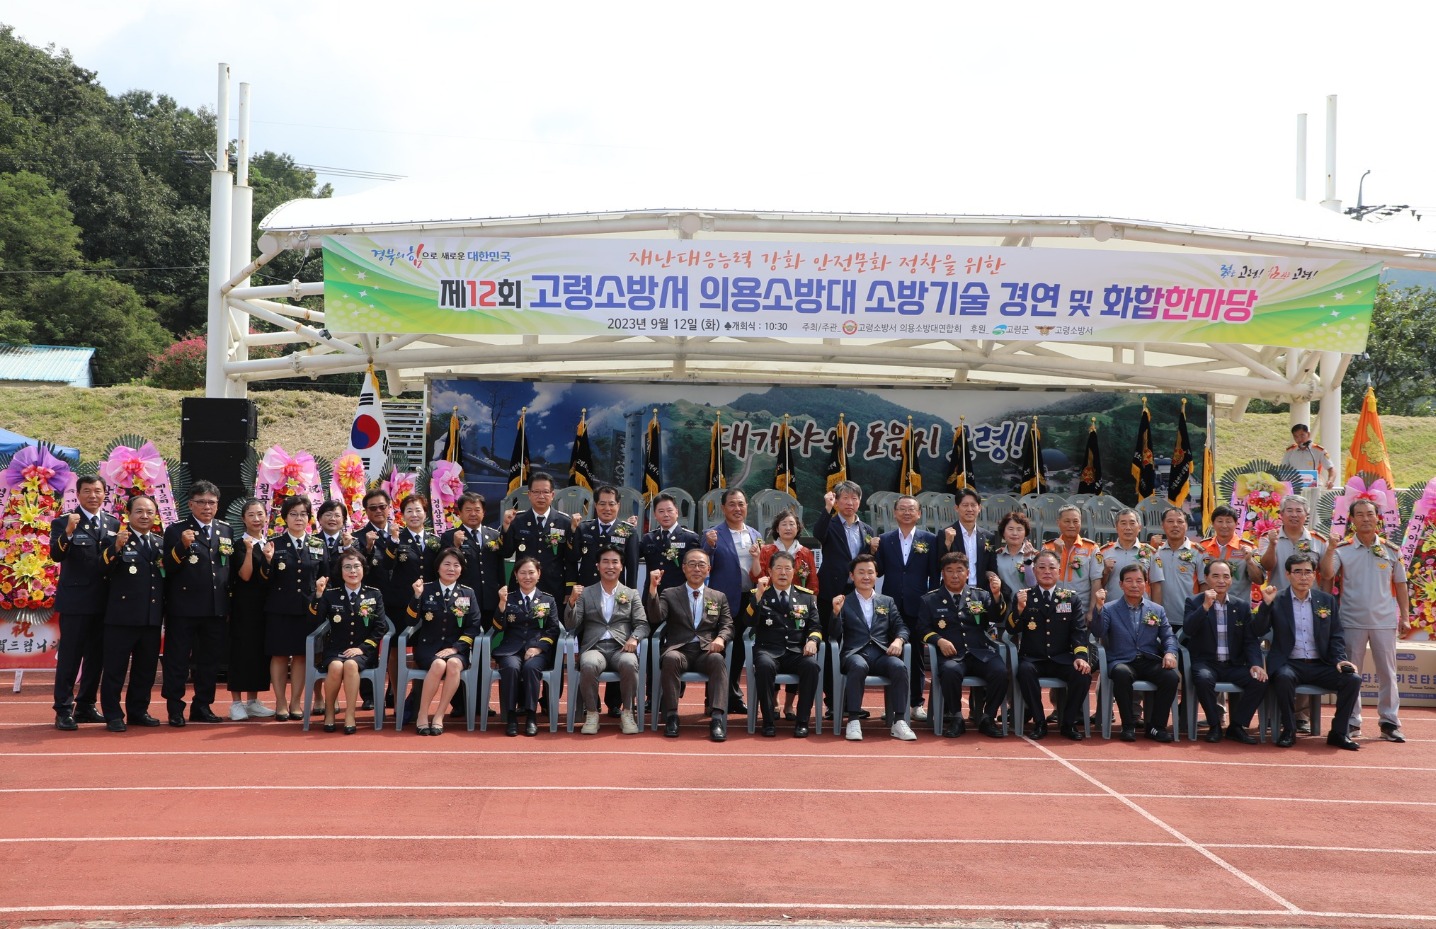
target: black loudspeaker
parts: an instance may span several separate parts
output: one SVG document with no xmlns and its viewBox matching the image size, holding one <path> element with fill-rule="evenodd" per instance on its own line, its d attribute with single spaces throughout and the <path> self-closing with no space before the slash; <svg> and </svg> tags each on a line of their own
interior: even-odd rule
<svg viewBox="0 0 1436 929">
<path fill-rule="evenodd" d="M 203 442 L 234 443 L 246 444 L 256 440 L 258 420 L 256 404 L 250 399 L 241 399 L 188 397 L 182 399 L 181 443 Z"/>
<path fill-rule="evenodd" d="M 207 480 L 226 490 L 243 487 L 241 472 L 243 463 L 250 452 L 250 446 L 242 442 L 193 442 L 185 440 L 181 446 L 181 460 L 188 465 L 191 481 Z M 221 502 L 226 503 L 228 498 Z"/>
</svg>

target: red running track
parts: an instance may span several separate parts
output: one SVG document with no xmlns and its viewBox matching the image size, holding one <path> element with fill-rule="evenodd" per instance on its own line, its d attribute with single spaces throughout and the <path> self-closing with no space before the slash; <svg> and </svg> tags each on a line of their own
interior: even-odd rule
<svg viewBox="0 0 1436 929">
<path fill-rule="evenodd" d="M 1426 787 L 1436 776 L 1436 710 L 1404 710 L 1407 745 L 1367 740 L 1358 754 L 1329 749 L 1322 739 L 1301 739 L 1295 747 L 1045 740 L 938 739 L 921 726 L 917 743 L 895 742 L 874 722 L 860 745 L 833 736 L 760 738 L 735 725 L 726 745 L 711 744 L 692 713 L 680 739 L 619 735 L 608 719 L 600 735 L 465 733 L 460 722 L 438 739 L 364 728 L 350 737 L 269 721 L 108 732 L 91 724 L 72 734 L 52 729 L 47 676 L 31 674 L 22 694 L 0 693 L 0 770 L 4 770 L 0 925 L 95 921 L 155 925 L 252 919 L 520 919 L 549 920 L 966 922 L 992 918 L 1071 925 L 1436 926 L 1436 798 Z"/>
</svg>

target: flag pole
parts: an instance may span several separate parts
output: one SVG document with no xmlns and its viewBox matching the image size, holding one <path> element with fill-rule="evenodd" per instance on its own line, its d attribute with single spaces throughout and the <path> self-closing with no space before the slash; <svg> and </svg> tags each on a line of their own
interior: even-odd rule
<svg viewBox="0 0 1436 929">
<path fill-rule="evenodd" d="M 836 438 L 839 448 L 839 453 L 844 473 L 846 473 L 846 430 L 845 426 L 844 413 L 840 411 L 838 428 Z"/>
<path fill-rule="evenodd" d="M 1037 415 L 1032 416 L 1032 444 L 1034 456 L 1034 492 L 1038 494 L 1042 494 L 1042 476 L 1040 465 L 1038 446 L 1039 440 L 1037 421 Z"/>
<path fill-rule="evenodd" d="M 528 465 L 527 458 L 525 453 L 527 449 L 526 440 L 526 405 L 521 410 L 519 425 L 520 447 L 520 487 L 526 486 L 528 482 Z"/>
<path fill-rule="evenodd" d="M 966 438 L 965 431 L 965 415 L 959 415 L 958 437 L 962 466 L 962 480 L 960 485 L 955 489 L 960 490 L 964 489 L 968 486 L 969 478 L 967 470 L 968 463 L 967 458 Z"/>
<path fill-rule="evenodd" d="M 720 486 L 725 485 L 724 473 L 723 448 L 721 418 L 721 408 L 715 411 L 715 428 L 717 431 L 717 441 L 715 450 L 716 462 L 716 473 Z"/>
</svg>

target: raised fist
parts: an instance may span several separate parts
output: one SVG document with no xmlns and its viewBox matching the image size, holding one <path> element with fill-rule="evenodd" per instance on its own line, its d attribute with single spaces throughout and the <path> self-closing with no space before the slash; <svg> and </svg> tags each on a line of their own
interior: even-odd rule
<svg viewBox="0 0 1436 929">
<path fill-rule="evenodd" d="M 421 576 L 413 582 L 412 589 L 415 600 L 420 599 L 421 600 L 425 584 Z"/>
<path fill-rule="evenodd" d="M 262 551 L 264 556 L 268 560 L 272 560 L 275 550 L 275 544 L 271 541 L 266 543 Z"/>
<path fill-rule="evenodd" d="M 182 544 L 186 547 L 192 546 L 197 535 L 193 529 L 185 529 L 181 536 Z"/>
<path fill-rule="evenodd" d="M 758 596 L 761 596 L 771 585 L 770 578 L 766 575 L 759 578 L 756 583 L 757 585 Z"/>
<path fill-rule="evenodd" d="M 467 539 L 467 532 L 461 528 L 455 531 L 453 539 L 454 545 L 461 548 L 465 543 Z"/>
<path fill-rule="evenodd" d="M 574 584 L 570 591 L 567 601 L 569 605 L 575 605 L 580 598 L 584 589 L 582 585 Z"/>
<path fill-rule="evenodd" d="M 664 573 L 663 569 L 655 569 L 649 573 L 650 589 L 653 592 L 657 592 L 660 583 Z"/>
<path fill-rule="evenodd" d="M 717 531 L 716 529 L 708 529 L 705 534 L 705 538 L 706 544 L 710 547 L 716 547 L 718 538 Z"/>
<path fill-rule="evenodd" d="M 321 576 L 316 580 L 315 587 L 315 593 L 316 597 L 321 596 L 327 588 L 328 582 L 328 577 Z"/>
<path fill-rule="evenodd" d="M 1100 609 L 1105 604 L 1108 594 L 1106 587 L 1098 587 L 1094 594 L 1096 606 Z"/>
<path fill-rule="evenodd" d="M 1216 590 L 1209 589 L 1203 592 L 1204 600 L 1203 608 L 1210 610 L 1216 598 Z"/>
<path fill-rule="evenodd" d="M 949 527 L 944 530 L 944 546 L 950 549 L 952 546 L 956 535 L 956 531 L 953 527 Z"/>
<path fill-rule="evenodd" d="M 845 595 L 839 595 L 833 598 L 832 612 L 836 614 L 840 613 L 845 602 Z"/>
<path fill-rule="evenodd" d="M 122 528 L 116 535 L 116 539 L 115 540 L 117 549 L 121 549 L 125 547 L 131 535 L 130 531 L 126 528 Z"/>
<path fill-rule="evenodd" d="M 1269 584 L 1262 586 L 1261 591 L 1262 597 L 1264 602 L 1269 605 L 1274 602 L 1278 592 L 1275 586 Z"/>
<path fill-rule="evenodd" d="M 1018 591 L 1016 599 L 1017 608 L 1019 612 L 1024 611 L 1027 605 L 1028 599 L 1028 590 L 1024 588 Z"/>
<path fill-rule="evenodd" d="M 825 511 L 830 512 L 834 509 L 836 498 L 835 492 L 826 492 L 823 499 Z"/>
<path fill-rule="evenodd" d="M 989 590 L 994 598 L 1000 598 L 1002 586 L 1001 578 L 996 573 L 988 572 Z"/>
<path fill-rule="evenodd" d="M 508 588 L 500 586 L 498 594 L 498 602 L 497 609 L 501 612 L 506 608 L 509 594 Z"/>
<path fill-rule="evenodd" d="M 79 525 L 80 519 L 79 515 L 76 513 L 72 513 L 68 516 L 66 530 L 66 535 L 73 535 Z"/>
<path fill-rule="evenodd" d="M 515 517 L 517 512 L 513 507 L 504 512 L 502 519 L 502 529 L 507 531 L 507 529 Z"/>
</svg>

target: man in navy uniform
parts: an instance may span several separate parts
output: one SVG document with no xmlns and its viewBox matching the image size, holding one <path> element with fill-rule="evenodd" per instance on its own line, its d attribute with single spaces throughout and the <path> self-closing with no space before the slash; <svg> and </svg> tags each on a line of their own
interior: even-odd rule
<svg viewBox="0 0 1436 929">
<path fill-rule="evenodd" d="M 220 497 L 218 486 L 203 479 L 193 483 L 189 498 L 190 516 L 169 526 L 163 535 L 167 586 L 162 695 L 166 700 L 169 725 L 184 727 L 186 683 L 193 668 L 194 692 L 189 721 L 215 723 L 223 721 L 212 710 L 219 663 L 228 643 L 226 623 L 229 612 L 230 563 L 234 552 L 231 527 L 216 518 Z"/>
<path fill-rule="evenodd" d="M 1075 741 L 1083 740 L 1083 732 L 1078 727 L 1091 682 L 1088 641 L 1089 637 L 1084 608 L 1080 595 L 1068 588 L 1057 586 L 1060 562 L 1056 552 L 1044 549 L 1032 563 L 1038 585 L 1016 591 L 1015 608 L 1008 611 L 1009 626 L 1018 643 L 1019 666 L 1017 676 L 1027 714 L 1034 719 L 1033 739 L 1042 739 L 1048 732 L 1043 709 L 1039 679 L 1044 676 L 1062 678 L 1066 683 L 1066 699 L 1059 716 L 1060 734 Z"/>
<path fill-rule="evenodd" d="M 457 549 L 463 557 L 463 570 L 459 582 L 474 591 L 478 601 L 480 624 L 485 629 L 490 628 L 493 616 L 498 604 L 503 568 L 502 540 L 498 531 L 484 524 L 484 498 L 478 492 L 466 492 L 459 497 L 456 503 L 461 525 L 443 532 L 437 550 L 442 551 L 451 547 Z M 540 588 L 544 589 L 541 575 Z"/>
<path fill-rule="evenodd" d="M 684 557 L 689 549 L 702 548 L 703 540 L 697 533 L 679 525 L 679 509 L 676 499 L 668 494 L 661 494 L 655 498 L 653 513 L 658 524 L 656 528 L 644 535 L 640 543 L 640 555 L 649 575 L 658 571 L 663 572 L 659 591 L 685 583 L 681 568 Z"/>
<path fill-rule="evenodd" d="M 505 513 L 501 547 L 502 558 L 530 556 L 538 560 L 541 572 L 538 586 L 561 604 L 566 600 L 568 587 L 574 582 L 570 572 L 570 555 L 574 538 L 574 517 L 551 508 L 554 495 L 553 479 L 547 472 L 538 471 L 531 476 L 528 487 L 531 509 L 520 512 L 512 509 Z M 509 586 L 510 594 L 518 589 L 517 581 L 511 580 Z"/>
<path fill-rule="evenodd" d="M 795 674 L 800 678 L 795 736 L 802 739 L 809 734 L 810 717 L 820 676 L 820 664 L 816 656 L 824 638 L 816 600 L 811 592 L 792 584 L 795 568 L 794 558 L 789 552 L 778 550 L 770 557 L 768 576 L 761 577 L 747 608 L 750 628 L 754 630 L 754 685 L 757 692 L 748 698 L 758 700 L 762 711 L 762 736 L 776 736 L 776 677 L 779 673 Z"/>
<path fill-rule="evenodd" d="M 134 495 L 126 503 L 131 528 L 119 530 L 101 549 L 101 558 L 109 578 L 104 637 L 104 671 L 100 690 L 103 710 L 109 732 L 126 732 L 127 724 L 157 728 L 161 723 L 148 712 L 159 655 L 165 602 L 166 550 L 161 535 L 151 531 L 158 515 L 156 501 L 147 495 Z M 128 670 L 129 682 L 124 711 L 121 707 L 121 693 Z"/>
<path fill-rule="evenodd" d="M 77 722 L 106 722 L 95 706 L 103 665 L 103 620 L 107 599 L 107 584 L 101 561 L 101 550 L 119 529 L 119 520 L 101 512 L 108 488 L 99 476 L 87 475 L 78 478 L 76 489 L 79 505 L 75 511 L 51 521 L 50 558 L 60 566 L 55 606 L 61 620 L 54 689 L 55 728 L 66 731 L 77 730 Z"/>
<path fill-rule="evenodd" d="M 955 738 L 963 734 L 965 727 L 960 703 L 963 677 L 969 675 L 984 677 L 986 683 L 983 688 L 973 687 L 974 701 L 980 689 L 986 696 L 979 717 L 978 730 L 989 737 L 1001 738 L 1003 733 L 994 720 L 1006 697 L 1009 679 L 1008 666 L 995 650 L 992 635 L 998 626 L 1005 603 L 1000 606 L 1001 580 L 994 573 L 989 580 L 990 591 L 968 585 L 968 556 L 960 551 L 950 551 L 940 559 L 942 584 L 922 598 L 920 623 L 924 631 L 923 645 L 935 645 L 938 650 L 937 665 L 933 670 L 939 681 L 944 696 L 944 717 L 940 730 L 945 737 Z"/>
</svg>

